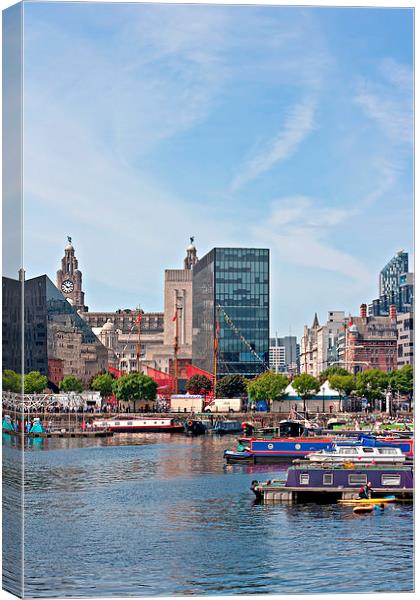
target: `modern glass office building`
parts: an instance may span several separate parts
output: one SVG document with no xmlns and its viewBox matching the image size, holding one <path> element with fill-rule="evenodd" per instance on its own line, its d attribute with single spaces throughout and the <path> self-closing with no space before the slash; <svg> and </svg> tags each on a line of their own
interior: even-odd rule
<svg viewBox="0 0 420 600">
<path fill-rule="evenodd" d="M 214 248 L 195 265 L 193 271 L 193 364 L 212 374 L 214 369 L 214 354 L 215 340 L 217 336 L 217 378 L 230 374 L 240 374 L 251 378 L 267 369 L 269 360 L 269 250 L 250 248 Z"/>
<path fill-rule="evenodd" d="M 49 378 L 52 365 L 61 365 L 62 376 L 73 374 L 86 381 L 96 374 L 106 369 L 108 360 L 108 351 L 94 334 L 90 327 L 45 274 L 23 282 L 3 277 L 3 369 L 11 369 L 19 373 L 23 372 L 38 371 Z M 22 316 L 24 325 L 22 346 L 21 326 Z M 24 301 L 22 314 L 22 289 Z"/>
<path fill-rule="evenodd" d="M 408 272 L 409 268 L 408 257 L 408 252 L 400 251 L 393 257 L 381 271 L 379 277 L 379 296 L 387 296 L 393 293 L 397 294 L 400 283 L 400 276 L 403 274 Z"/>
<path fill-rule="evenodd" d="M 402 313 L 409 312 L 412 308 L 413 304 L 414 288 L 413 273 L 408 272 L 409 264 L 408 252 L 400 251 L 393 257 L 381 271 L 379 277 L 379 298 L 373 300 L 369 307 L 369 316 L 384 316 L 389 315 L 389 310 L 391 305 L 395 305 L 398 313 Z"/>
</svg>

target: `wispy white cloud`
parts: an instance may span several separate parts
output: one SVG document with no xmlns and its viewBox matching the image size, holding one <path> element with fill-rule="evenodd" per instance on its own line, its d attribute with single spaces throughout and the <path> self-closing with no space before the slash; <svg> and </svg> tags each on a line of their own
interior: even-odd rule
<svg viewBox="0 0 420 600">
<path fill-rule="evenodd" d="M 398 64 L 395 60 L 385 59 L 378 67 L 383 79 L 375 82 L 367 80 L 360 84 L 358 93 L 354 96 L 354 102 L 360 106 L 366 115 L 376 123 L 387 138 L 395 144 L 402 143 L 411 143 L 413 139 L 413 124 L 412 71 L 407 66 Z"/>
<path fill-rule="evenodd" d="M 283 127 L 273 140 L 266 144 L 266 148 L 249 158 L 234 179 L 232 185 L 232 190 L 237 190 L 246 183 L 253 180 L 263 173 L 269 170 L 277 163 L 286 160 L 295 154 L 301 144 L 314 127 L 315 101 L 313 97 L 308 97 L 294 105 L 288 112 L 285 119 Z"/>
<path fill-rule="evenodd" d="M 346 228 L 346 223 L 357 213 L 354 209 L 339 208 L 322 203 L 312 198 L 301 196 L 278 199 L 273 203 L 271 214 L 253 230 L 256 236 L 264 237 L 269 240 L 277 259 L 287 263 L 319 270 L 332 271 L 358 282 L 368 281 L 371 275 L 362 262 L 332 244 L 331 239 L 332 231 L 336 236 L 341 226 Z"/>
</svg>

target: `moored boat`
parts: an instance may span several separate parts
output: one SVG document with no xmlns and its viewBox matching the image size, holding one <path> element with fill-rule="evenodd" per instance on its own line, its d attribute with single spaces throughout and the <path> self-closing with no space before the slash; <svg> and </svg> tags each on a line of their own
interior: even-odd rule
<svg viewBox="0 0 420 600">
<path fill-rule="evenodd" d="M 202 435 L 208 432 L 212 427 L 211 420 L 205 420 L 190 418 L 185 422 L 185 429 L 186 433 L 193 435 Z"/>
<path fill-rule="evenodd" d="M 240 421 L 234 420 L 229 420 L 219 420 L 215 422 L 212 431 L 213 433 L 222 434 L 238 433 L 238 432 L 242 431 L 242 425 Z"/>
<path fill-rule="evenodd" d="M 392 464 L 402 463 L 406 461 L 406 457 L 399 447 L 387 446 L 383 446 L 379 447 L 371 446 L 343 444 L 333 444 L 332 448 L 318 451 L 310 454 L 306 457 L 308 461 L 321 463 L 326 462 L 339 462 L 348 461 L 360 463 L 371 463 L 369 462 Z"/>
<path fill-rule="evenodd" d="M 373 447 L 390 447 L 399 448 L 408 458 L 413 459 L 413 438 L 406 439 L 395 437 L 379 437 L 360 435 L 358 437 L 350 438 L 343 440 L 335 437 L 311 436 L 272 438 L 240 438 L 243 449 L 235 451 L 225 449 L 224 456 L 228 463 L 274 463 L 287 462 L 298 458 L 302 458 L 311 453 L 323 450 L 331 451 L 334 444 Z"/>
<path fill-rule="evenodd" d="M 333 439 L 325 437 L 292 437 L 288 438 L 272 438 L 268 439 L 252 438 L 244 442 L 247 444 L 242 451 L 237 451 L 225 450 L 224 455 L 227 463 L 246 462 L 250 462 L 255 464 L 262 463 L 275 463 L 289 461 L 295 458 L 303 457 L 312 452 L 314 452 L 332 447 Z"/>
<path fill-rule="evenodd" d="M 125 417 L 116 417 L 109 419 L 97 419 L 92 424 L 92 429 L 105 429 L 117 433 L 167 432 L 172 433 L 184 431 L 184 425 L 173 418 L 147 417 L 129 419 L 131 418 Z"/>
<path fill-rule="evenodd" d="M 356 500 L 361 486 L 371 482 L 373 501 L 377 498 L 383 499 L 391 494 L 397 498 L 413 498 L 413 467 L 402 465 L 361 465 L 356 468 L 347 468 L 343 464 L 332 465 L 328 467 L 308 461 L 306 465 L 295 465 L 288 468 L 286 480 L 282 481 L 252 482 L 251 488 L 258 500 L 269 501 L 321 501 Z"/>
</svg>

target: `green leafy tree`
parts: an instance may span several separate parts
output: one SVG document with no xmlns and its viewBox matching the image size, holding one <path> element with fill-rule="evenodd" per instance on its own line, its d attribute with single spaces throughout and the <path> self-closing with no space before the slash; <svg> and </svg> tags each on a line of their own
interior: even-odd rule
<svg viewBox="0 0 420 600">
<path fill-rule="evenodd" d="M 3 391 L 8 391 L 18 393 L 20 393 L 22 389 L 22 377 L 13 370 L 6 369 L 2 375 L 2 387 Z"/>
<path fill-rule="evenodd" d="M 334 365 L 330 367 L 329 367 L 322 372 L 320 373 L 319 378 L 320 382 L 323 383 L 328 379 L 331 383 L 331 377 L 336 375 L 343 376 L 347 376 L 351 374 L 344 368 L 338 365 Z"/>
<path fill-rule="evenodd" d="M 354 389 L 356 384 L 352 375 L 333 375 L 329 377 L 329 381 L 331 388 L 339 392 L 343 396 L 349 396 Z"/>
<path fill-rule="evenodd" d="M 306 401 L 311 398 L 319 392 L 320 388 L 320 383 L 318 379 L 309 374 L 304 373 L 299 375 L 294 378 L 292 383 L 293 387 L 300 397 L 302 398 L 304 407 L 304 412 L 306 415 Z"/>
<path fill-rule="evenodd" d="M 350 395 L 352 391 L 354 391 L 356 385 L 353 375 L 331 375 L 328 380 L 331 388 L 339 392 L 341 401 L 341 397 L 345 397 Z"/>
<path fill-rule="evenodd" d="M 247 390 L 244 377 L 240 375 L 236 374 L 237 375 L 227 375 L 217 381 L 216 386 L 216 398 L 235 398 L 240 397 L 246 394 Z"/>
<path fill-rule="evenodd" d="M 364 397 L 372 403 L 376 400 L 382 399 L 384 396 L 388 386 L 388 374 L 378 369 L 372 369 L 357 373 L 356 380 L 356 391 L 358 395 Z"/>
<path fill-rule="evenodd" d="M 152 402 L 156 399 L 157 391 L 157 383 L 150 377 L 142 373 L 135 372 L 123 376 L 117 379 L 113 382 L 112 391 L 114 393 L 118 400 L 127 401 L 134 401 L 134 410 L 136 406 L 136 401 L 143 400 Z"/>
<path fill-rule="evenodd" d="M 73 391 L 74 392 L 81 393 L 84 387 L 82 381 L 78 378 L 72 375 L 69 375 L 64 377 L 62 381 L 60 381 L 59 386 L 60 390 L 64 392 L 69 392 Z"/>
<path fill-rule="evenodd" d="M 188 393 L 194 395 L 206 395 L 211 392 L 213 388 L 213 384 L 211 380 L 204 375 L 196 374 L 191 377 L 188 381 L 186 387 Z"/>
<path fill-rule="evenodd" d="M 281 400 L 285 399 L 287 395 L 285 391 L 289 383 L 288 377 L 283 374 L 277 374 L 271 371 L 267 371 L 253 379 L 246 382 L 248 393 L 253 401 L 267 400 L 271 402 L 277 400 Z"/>
<path fill-rule="evenodd" d="M 98 372 L 89 379 L 88 386 L 89 389 L 93 389 L 92 386 L 93 383 L 96 378 L 100 375 L 108 374 L 112 377 L 113 381 L 116 379 L 115 375 L 114 375 L 106 370 L 103 370 Z M 94 390 L 97 391 L 99 390 Z"/>
<path fill-rule="evenodd" d="M 402 395 L 407 396 L 409 400 L 409 407 L 411 411 L 411 405 L 413 393 L 413 369 L 412 365 L 404 365 L 401 369 L 393 371 L 388 374 L 388 378 L 389 384 L 393 394 L 398 393 Z"/>
<path fill-rule="evenodd" d="M 102 398 L 106 398 L 111 396 L 113 392 L 113 385 L 116 379 L 109 373 L 102 373 L 104 374 L 99 374 L 94 377 L 92 381 L 90 386 L 92 390 L 100 392 Z"/>
<path fill-rule="evenodd" d="M 47 377 L 42 375 L 37 371 L 33 371 L 24 375 L 24 392 L 28 394 L 34 394 L 43 392 L 47 386 L 48 381 Z"/>
</svg>

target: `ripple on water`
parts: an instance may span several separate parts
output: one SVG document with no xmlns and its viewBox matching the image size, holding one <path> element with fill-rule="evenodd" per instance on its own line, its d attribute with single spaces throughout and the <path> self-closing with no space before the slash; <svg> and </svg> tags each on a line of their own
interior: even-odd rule
<svg viewBox="0 0 420 600">
<path fill-rule="evenodd" d="M 257 505 L 249 488 L 251 480 L 283 476 L 286 466 L 227 466 L 223 464 L 223 448 L 235 446 L 235 438 L 148 435 L 144 436 L 123 436 L 118 446 L 118 435 L 108 440 L 48 440 L 48 446 L 31 447 L 25 454 L 26 594 L 31 597 L 82 596 L 142 596 L 167 595 L 299 593 L 407 591 L 413 590 L 413 511 L 411 505 L 393 505 L 379 513 L 363 517 L 354 515 L 351 508 L 337 505 Z M 11 512 L 13 502 L 5 507 Z M 6 563 L 6 577 L 11 570 Z"/>
</svg>

